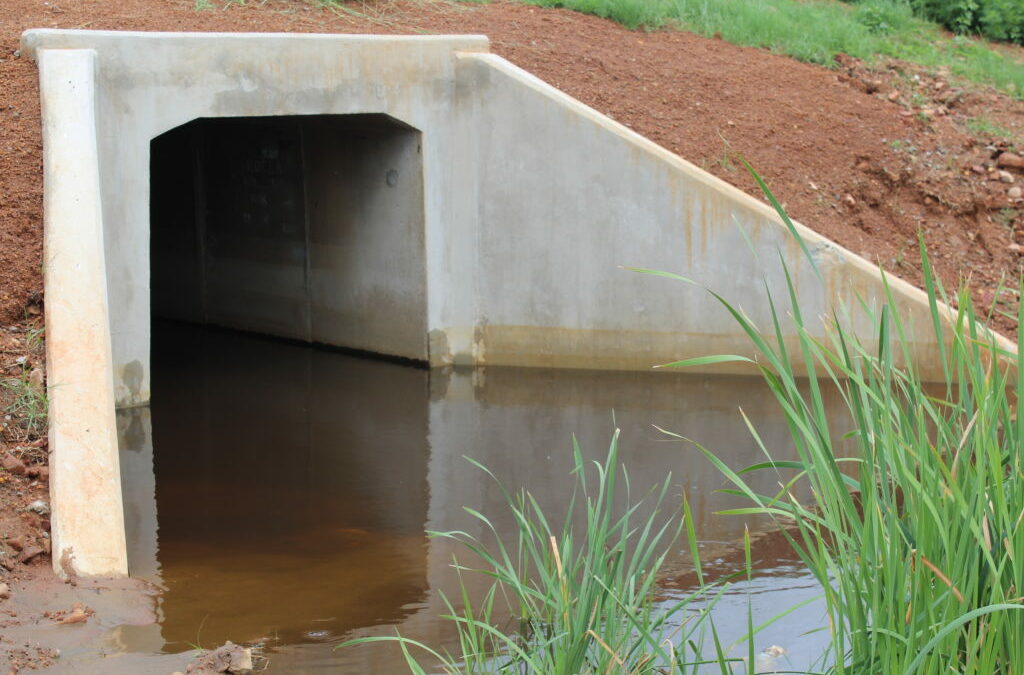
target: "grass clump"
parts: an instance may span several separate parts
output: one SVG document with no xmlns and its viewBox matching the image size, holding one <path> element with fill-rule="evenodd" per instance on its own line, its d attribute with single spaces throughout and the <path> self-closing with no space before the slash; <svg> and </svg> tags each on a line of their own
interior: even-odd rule
<svg viewBox="0 0 1024 675">
<path fill-rule="evenodd" d="M 516 527 L 515 535 L 505 541 L 487 516 L 467 507 L 466 512 L 482 523 L 493 544 L 487 544 L 462 531 L 430 533 L 459 543 L 480 566 L 471 568 L 462 561 L 453 562 L 460 575 L 479 574 L 493 581 L 482 598 L 472 597 L 463 584 L 458 606 L 445 597 L 449 615 L 442 617 L 456 624 L 460 644 L 454 654 L 397 635 L 351 640 L 338 647 L 373 642 L 398 642 L 412 673 L 428 672 L 412 652 L 418 652 L 437 665 L 431 672 L 555 675 L 663 675 L 695 671 L 703 662 L 697 645 L 715 644 L 713 662 L 727 672 L 730 665 L 744 660 L 727 658 L 707 618 L 718 598 L 705 587 L 670 606 L 655 603 L 655 584 L 670 547 L 685 532 L 700 570 L 688 506 L 665 513 L 663 509 L 671 477 L 650 493 L 648 501 L 630 502 L 628 474 L 619 465 L 617 431 L 604 461 L 587 463 L 574 443 L 575 490 L 563 522 L 556 526 L 529 492 L 511 493 L 501 487 Z M 626 506 L 616 508 L 617 494 L 626 493 Z M 473 462 L 490 477 L 495 478 L 486 468 Z M 755 661 L 751 652 L 746 663 Z"/>
<path fill-rule="evenodd" d="M 838 316 L 826 321 L 828 337 L 821 339 L 800 312 L 793 284 L 788 286 L 791 315 L 785 319 L 772 303 L 773 325 L 766 338 L 741 311 L 722 300 L 757 349 L 756 364 L 779 404 L 799 455 L 798 461 L 776 461 L 762 443 L 768 461 L 736 471 L 707 450 L 700 449 L 733 485 L 729 492 L 748 498 L 750 506 L 730 511 L 736 514 L 766 513 L 783 526 L 794 548 L 824 589 L 832 635 L 831 652 L 823 661 L 832 673 L 952 673 L 984 675 L 1020 673 L 1024 658 L 1024 420 L 1019 413 L 1018 393 L 1024 389 L 1018 354 L 1024 347 L 1024 331 L 1014 353 L 1001 346 L 994 335 L 979 327 L 981 320 L 966 289 L 956 294 L 956 313 L 950 318 L 943 307 L 944 291 L 934 276 L 922 242 L 921 255 L 931 313 L 931 331 L 940 348 L 936 366 L 944 379 L 937 384 L 925 382 L 911 348 L 909 331 L 888 288 L 881 308 L 872 312 L 877 347 L 852 333 Z M 750 488 L 745 476 L 766 470 L 779 473 L 779 492 L 759 495 Z M 853 425 L 827 412 L 822 387 L 833 387 L 842 397 Z M 796 333 L 799 346 L 788 351 L 782 335 Z M 782 470 L 797 470 L 796 478 L 783 479 Z M 674 364 L 681 366 L 707 361 L 707 357 Z M 840 442 L 854 445 L 852 454 L 841 449 Z M 808 381 L 796 376 L 800 369 L 812 376 Z M 811 494 L 805 503 L 796 495 Z"/>
<path fill-rule="evenodd" d="M 36 379 L 32 372 L 41 372 L 24 370 L 16 377 L 0 380 L 0 388 L 6 390 L 11 398 L 10 403 L 4 408 L 4 412 L 16 419 L 24 432 L 32 437 L 39 436 L 45 433 L 47 424 L 49 403 L 45 388 L 40 379 Z"/>
<path fill-rule="evenodd" d="M 734 44 L 764 48 L 815 64 L 831 66 L 837 54 L 844 53 L 871 62 L 880 57 L 902 59 L 933 68 L 946 67 L 955 75 L 983 84 L 991 85 L 1018 96 L 1024 95 L 1024 64 L 1008 55 L 989 48 L 985 42 L 963 36 L 947 37 L 935 23 L 916 17 L 911 6 L 902 0 L 868 0 L 852 5 L 823 0 L 630 0 L 523 0 L 529 4 L 570 9 L 610 19 L 630 28 L 656 28 L 676 26 L 709 37 L 717 35 Z"/>
</svg>

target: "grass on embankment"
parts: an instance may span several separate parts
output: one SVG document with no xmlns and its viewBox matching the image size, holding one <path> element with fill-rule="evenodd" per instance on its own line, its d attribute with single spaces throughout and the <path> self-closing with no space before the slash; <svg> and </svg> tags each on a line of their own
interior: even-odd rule
<svg viewBox="0 0 1024 675">
<path fill-rule="evenodd" d="M 932 68 L 947 67 L 953 74 L 978 83 L 992 85 L 1015 96 L 1024 97 L 1024 63 L 1003 52 L 990 48 L 986 42 L 961 36 L 950 37 L 935 24 L 914 17 L 909 6 L 899 0 L 869 0 L 853 5 L 824 0 L 521 0 L 537 6 L 566 8 L 610 19 L 630 28 L 657 28 L 675 25 L 708 37 L 718 34 L 725 40 L 736 45 L 759 47 L 815 64 L 832 65 L 837 54 L 844 53 L 870 62 L 880 56 L 905 60 Z"/>
</svg>

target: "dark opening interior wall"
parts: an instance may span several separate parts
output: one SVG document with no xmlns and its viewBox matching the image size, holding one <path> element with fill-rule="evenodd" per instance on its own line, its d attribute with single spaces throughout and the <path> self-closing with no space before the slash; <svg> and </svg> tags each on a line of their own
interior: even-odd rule
<svg viewBox="0 0 1024 675">
<path fill-rule="evenodd" d="M 151 306 L 153 317 L 177 319 L 420 360 L 427 360 L 423 189 L 420 132 L 385 115 L 199 119 L 155 138 L 151 145 Z"/>
</svg>

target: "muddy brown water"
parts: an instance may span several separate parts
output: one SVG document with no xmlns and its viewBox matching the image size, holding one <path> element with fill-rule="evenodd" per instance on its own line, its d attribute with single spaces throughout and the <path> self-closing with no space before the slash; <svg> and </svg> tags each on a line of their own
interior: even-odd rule
<svg viewBox="0 0 1024 675">
<path fill-rule="evenodd" d="M 714 450 L 734 468 L 763 460 L 738 412 L 741 406 L 778 458 L 793 452 L 769 394 L 757 379 L 679 374 L 501 368 L 434 371 L 225 331 L 159 323 L 154 337 L 152 406 L 118 413 L 131 573 L 162 586 L 155 626 L 133 627 L 123 642 L 127 651 L 180 652 L 230 641 L 262 645 L 273 673 L 403 673 L 398 649 L 377 645 L 335 650 L 334 645 L 357 636 L 402 634 L 437 646 L 452 645 L 452 626 L 436 617 L 444 611 L 441 595 L 458 589 L 451 557 L 465 554 L 448 541 L 428 538 L 424 532 L 461 529 L 483 538 L 485 531 L 462 507 L 470 507 L 490 516 L 501 533 L 513 528 L 499 487 L 463 457 L 472 457 L 489 467 L 509 489 L 528 488 L 551 514 L 563 514 L 571 494 L 570 464 L 574 434 L 588 457 L 603 458 L 614 429 L 621 428 L 620 451 L 635 497 L 672 475 L 672 504 L 684 491 L 692 502 L 704 560 L 725 565 L 746 524 L 759 524 L 713 513 L 737 502 L 717 491 L 725 482 L 691 445 L 668 440 L 655 426 L 678 432 Z M 743 635 L 749 605 L 759 622 L 818 593 L 812 579 L 791 559 L 774 552 L 754 581 L 736 585 L 716 609 L 720 630 L 730 639 Z M 757 649 L 780 643 L 790 651 L 788 660 L 807 660 L 823 642 L 796 636 L 827 624 L 819 604 L 811 603 L 757 636 Z M 688 563 L 679 544 L 669 565 L 682 571 Z M 770 490 L 775 482 L 767 474 L 761 489 Z M 669 589 L 669 599 L 685 591 Z"/>
</svg>

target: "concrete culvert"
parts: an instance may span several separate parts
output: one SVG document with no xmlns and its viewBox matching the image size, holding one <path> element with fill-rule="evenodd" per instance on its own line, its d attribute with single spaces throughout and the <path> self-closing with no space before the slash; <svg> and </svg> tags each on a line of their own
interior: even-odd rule
<svg viewBox="0 0 1024 675">
<path fill-rule="evenodd" d="M 869 312 L 888 300 L 876 267 L 799 224 L 788 226 L 767 206 L 491 53 L 483 36 L 415 36 L 137 33 L 37 30 L 24 33 L 21 52 L 39 62 L 43 136 L 47 378 L 49 388 L 53 557 L 58 573 L 127 574 L 115 409 L 146 405 L 150 399 L 152 314 L 425 361 L 431 366 L 498 365 L 627 370 L 716 353 L 752 355 L 750 340 L 704 286 L 739 304 L 761 326 L 771 325 L 769 289 L 781 314 L 789 310 L 784 261 L 805 316 L 826 316 L 845 304 L 853 330 L 874 331 Z M 937 364 L 926 296 L 902 280 L 889 279 L 895 309 L 922 331 L 908 343 L 921 365 Z M 669 285 L 664 279 L 619 270 L 631 266 L 672 271 L 698 283 Z"/>
</svg>

